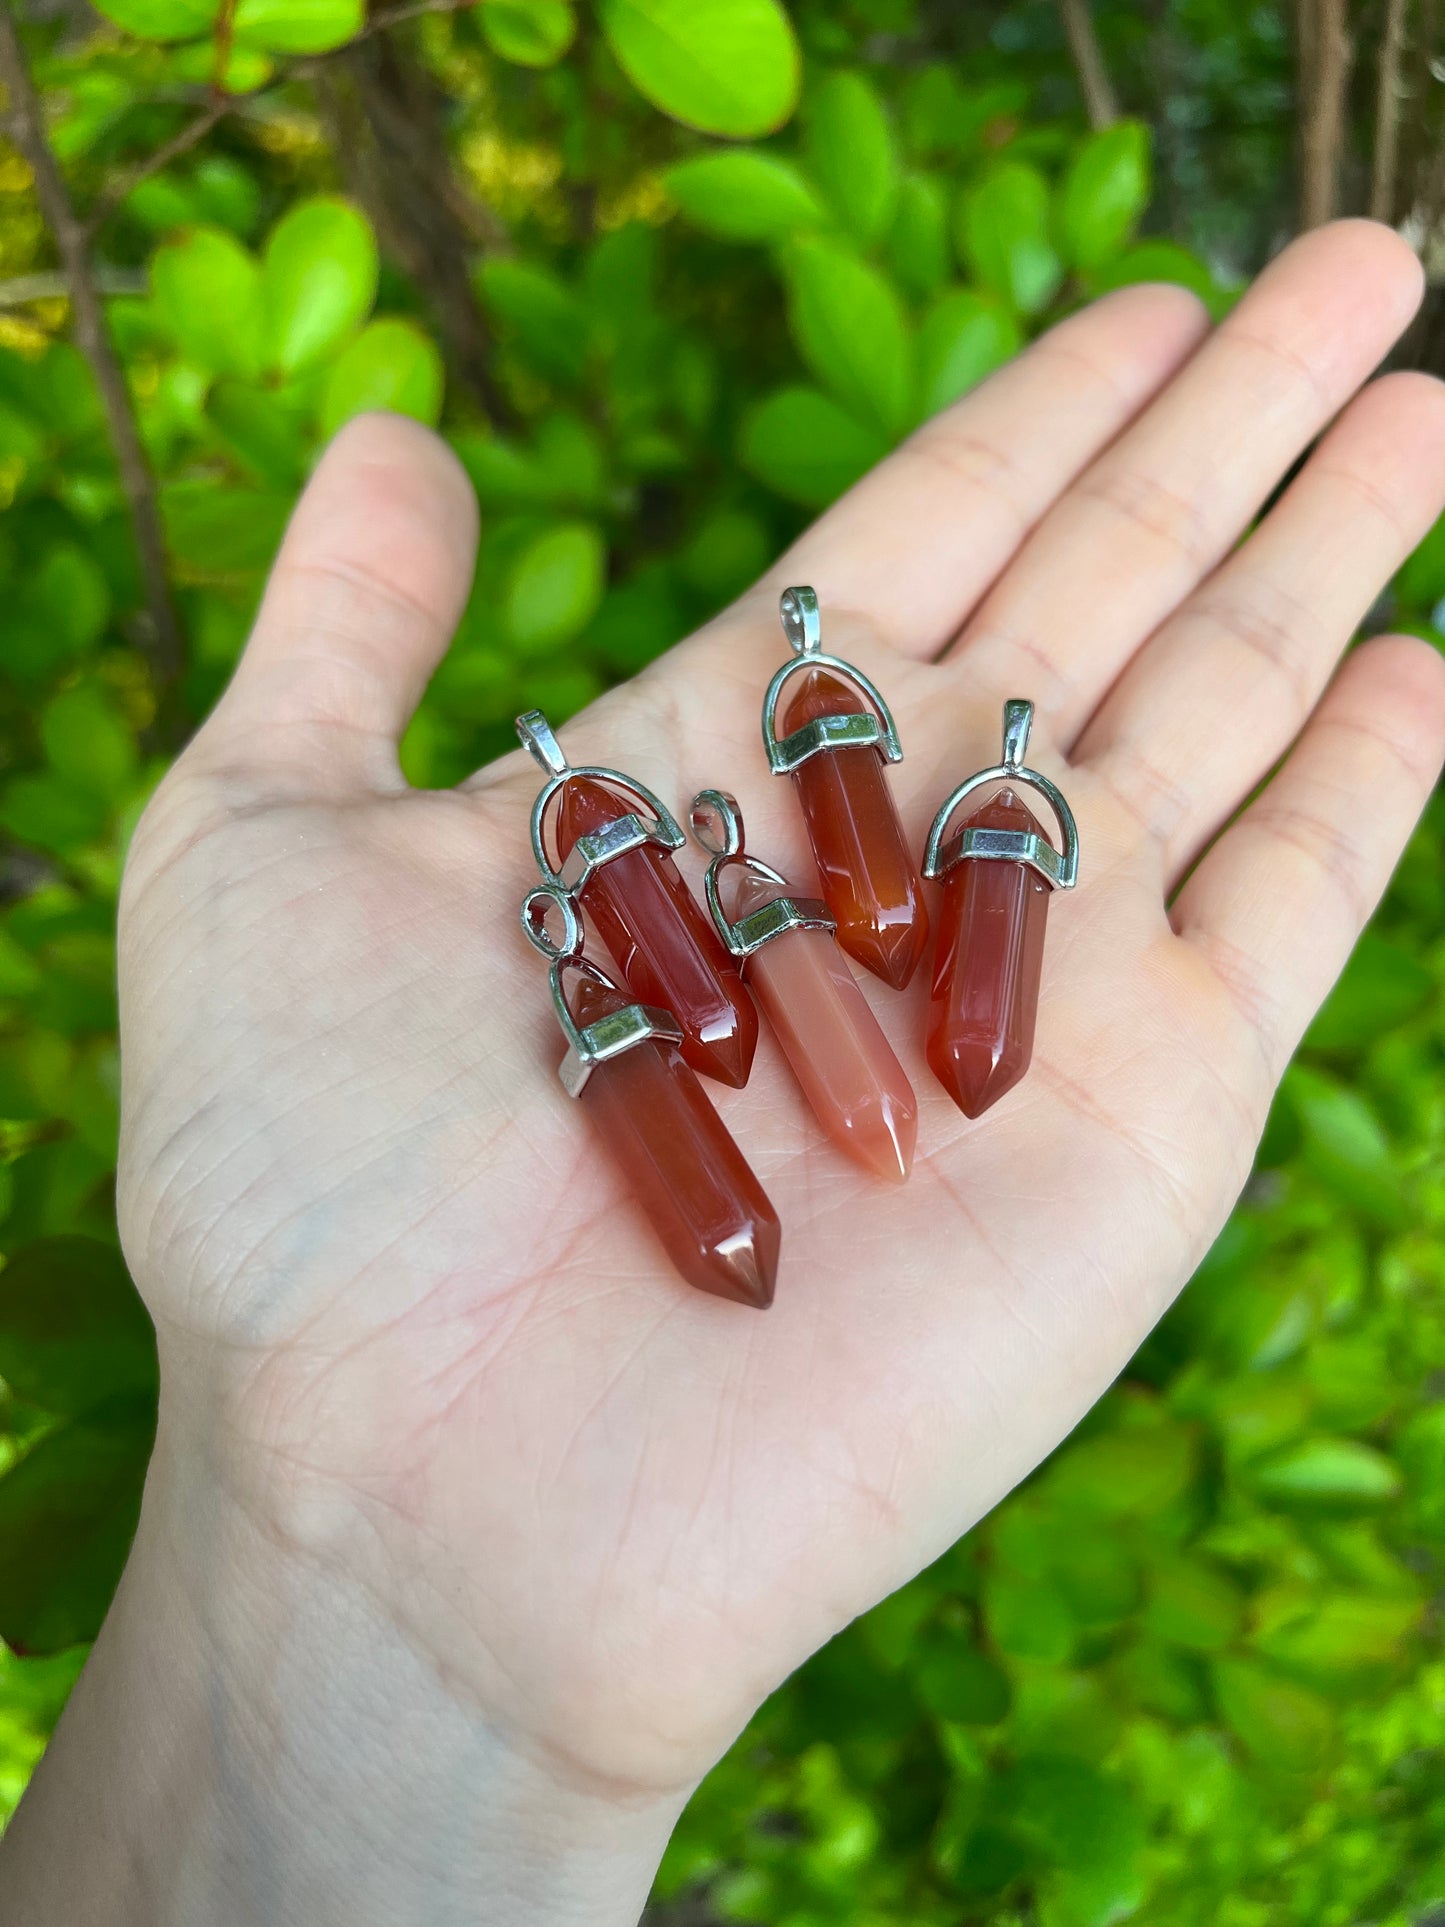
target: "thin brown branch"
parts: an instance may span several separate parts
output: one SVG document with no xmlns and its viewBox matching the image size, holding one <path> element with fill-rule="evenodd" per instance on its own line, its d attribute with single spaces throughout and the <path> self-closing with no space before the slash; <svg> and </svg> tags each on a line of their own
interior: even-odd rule
<svg viewBox="0 0 1445 1927">
<path fill-rule="evenodd" d="M 237 0 L 221 0 L 214 28 L 215 54 L 212 71 L 212 91 L 217 99 L 224 98 L 233 44 Z"/>
<path fill-rule="evenodd" d="M 236 107 L 237 101 L 229 96 L 214 100 L 174 136 L 133 167 L 87 211 L 84 224 L 87 239 L 93 239 L 139 184 L 163 170 L 198 144 Z"/>
<path fill-rule="evenodd" d="M 156 487 L 140 438 L 125 379 L 109 334 L 84 227 L 72 205 L 69 192 L 45 132 L 41 104 L 23 54 L 9 0 L 0 0 L 0 79 L 7 93 L 12 138 L 33 171 L 39 204 L 59 253 L 71 303 L 74 337 L 93 374 L 108 425 L 138 552 L 145 599 L 145 622 L 139 638 L 163 693 L 171 689 L 183 662 L 181 634 L 171 600 Z"/>
<path fill-rule="evenodd" d="M 1376 104 L 1370 202 L 1370 214 L 1384 223 L 1394 221 L 1399 162 L 1402 94 L 1401 71 L 1406 39 L 1408 0 L 1387 0 L 1385 23 L 1378 57 Z"/>
<path fill-rule="evenodd" d="M 1301 61 L 1300 74 L 1302 141 L 1301 224 L 1305 230 L 1322 224 L 1334 217 L 1338 203 L 1339 179 L 1344 139 L 1346 99 L 1353 52 L 1347 24 L 1347 0 L 1299 0 Z"/>
<path fill-rule="evenodd" d="M 481 0 L 405 0 L 406 3 L 385 8 L 373 15 L 346 46 L 354 46 L 359 42 L 411 20 L 428 15 L 465 11 L 479 4 Z"/>
<path fill-rule="evenodd" d="M 1118 107 L 1089 6 L 1089 0 L 1058 0 L 1061 19 L 1076 71 L 1090 127 L 1097 131 L 1111 126 L 1118 118 Z"/>
<path fill-rule="evenodd" d="M 15 308 L 37 300 L 69 298 L 70 284 L 64 272 L 53 269 L 0 279 L 0 309 Z M 137 269 L 95 265 L 92 271 L 97 292 L 103 295 L 140 295 L 145 293 L 148 285 L 145 273 Z"/>
<path fill-rule="evenodd" d="M 491 335 L 471 284 L 467 263 L 479 240 L 490 239 L 486 211 L 467 200 L 456 180 L 441 123 L 442 102 L 429 75 L 396 42 L 378 38 L 365 45 L 352 44 L 317 65 L 314 75 L 317 101 L 349 193 L 367 213 L 386 253 L 402 267 L 432 314 L 453 381 L 495 425 L 511 418 L 507 402 L 494 377 Z"/>
</svg>

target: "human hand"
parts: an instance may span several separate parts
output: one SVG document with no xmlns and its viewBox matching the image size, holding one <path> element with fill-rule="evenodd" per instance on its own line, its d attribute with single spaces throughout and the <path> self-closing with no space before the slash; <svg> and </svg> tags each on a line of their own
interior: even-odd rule
<svg viewBox="0 0 1445 1927">
<path fill-rule="evenodd" d="M 473 503 L 446 450 L 410 423 L 373 417 L 338 437 L 297 512 L 236 680 L 148 809 L 128 863 L 122 930 L 125 1248 L 160 1335 L 162 1426 L 130 1590 L 173 1573 L 189 1643 L 253 1711 L 229 1732 L 279 1893 L 325 1859 L 357 1888 L 268 1918 L 348 1919 L 410 1916 L 385 1852 L 458 1856 L 424 1876 L 468 1918 L 562 1921 L 570 1904 L 526 1887 L 495 1916 L 470 1805 L 436 1839 L 384 1775 L 327 1766 L 415 1718 L 458 1761 L 475 1732 L 523 1773 L 529 1812 L 555 1796 L 572 1838 L 626 1841 L 587 1920 L 627 1919 L 679 1803 L 769 1690 L 830 1634 L 934 1558 L 1054 1446 L 1110 1381 L 1192 1271 L 1243 1185 L 1278 1077 L 1379 895 L 1437 772 L 1445 739 L 1445 663 L 1420 641 L 1372 639 L 1329 680 L 1355 627 L 1445 500 L 1445 392 L 1422 375 L 1391 375 L 1356 394 L 1415 308 L 1420 271 L 1389 231 L 1349 222 L 1295 243 L 1215 332 L 1179 289 L 1125 290 L 1072 318 L 904 446 L 811 529 L 754 593 L 565 728 L 571 760 L 623 766 L 679 808 L 706 783 L 738 792 L 754 849 L 806 883 L 806 850 L 790 786 L 768 779 L 756 743 L 760 696 L 783 651 L 774 611 L 780 585 L 815 584 L 830 646 L 877 680 L 896 712 L 907 759 L 889 778 L 915 845 L 951 785 L 995 756 L 1002 699 L 1035 700 L 1030 762 L 1062 783 L 1081 826 L 1081 886 L 1053 908 L 1032 1071 L 982 1120 L 963 1119 L 923 1066 L 925 971 L 905 995 L 865 986 L 920 1095 L 919 1154 L 906 1188 L 868 1187 L 818 1132 L 767 1036 L 745 1093 L 708 1089 L 778 1208 L 785 1234 L 776 1305 L 763 1317 L 683 1288 L 553 1073 L 560 1050 L 541 967 L 516 928 L 536 772 L 519 751 L 451 793 L 409 791 L 394 746 L 449 637 L 472 575 Z M 1244 546 L 1237 541 L 1298 455 L 1339 416 Z M 260 1919 L 237 1834 L 230 1877 Z"/>
</svg>

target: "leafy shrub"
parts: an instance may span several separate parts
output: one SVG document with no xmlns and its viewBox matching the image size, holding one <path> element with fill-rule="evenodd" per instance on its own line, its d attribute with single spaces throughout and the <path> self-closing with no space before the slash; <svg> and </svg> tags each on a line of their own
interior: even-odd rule
<svg viewBox="0 0 1445 1927">
<path fill-rule="evenodd" d="M 7 890 L 0 918 L 0 1668 L 0 1810 L 14 1805 L 105 1607 L 133 1522 L 154 1413 L 154 1352 L 113 1241 L 116 1076 L 111 931 L 123 841 L 181 732 L 206 710 L 233 665 L 288 510 L 326 435 L 358 409 L 389 406 L 442 426 L 478 488 L 486 533 L 462 630 L 403 745 L 413 782 L 447 784 L 505 745 L 518 708 L 568 714 L 738 593 L 798 527 L 900 438 L 1081 299 L 1137 278 L 1180 279 L 1222 311 L 1230 290 L 1179 238 L 1148 231 L 1150 136 L 1132 121 L 1086 136 L 1025 5 L 1006 11 L 1020 54 L 937 60 L 908 0 L 782 11 L 776 0 L 607 0 L 583 23 L 565 0 L 504 0 L 378 32 L 354 0 L 102 0 L 109 28 L 29 45 L 73 196 L 97 211 L 95 259 L 157 494 L 186 655 L 174 677 L 156 651 L 101 395 L 50 296 L 0 316 L 0 583 L 9 613 L 0 685 Z M 1428 1609 L 1445 1550 L 1442 1255 L 1442 834 L 1438 810 L 1287 1079 L 1248 1195 L 1200 1273 L 1113 1393 L 1039 1474 L 943 1560 L 836 1640 L 776 1696 L 692 1804 L 662 1870 L 657 1908 L 702 1887 L 717 1918 L 803 1927 L 1038 1920 L 1044 1927 L 1408 1921 L 1445 1895 L 1445 1655 Z M 14 275 L 46 261 L 28 168 L 0 161 L 0 252 Z M 1397 582 L 1395 617 L 1423 628 L 1445 598 L 1445 531 L 1436 530 Z M 425 194 L 421 234 L 399 230 L 386 172 Z M 382 109 L 400 98 L 429 130 L 401 151 Z"/>
</svg>

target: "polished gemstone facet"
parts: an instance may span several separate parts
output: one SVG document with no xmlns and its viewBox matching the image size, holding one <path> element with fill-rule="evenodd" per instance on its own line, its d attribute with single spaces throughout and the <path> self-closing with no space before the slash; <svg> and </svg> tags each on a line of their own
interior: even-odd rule
<svg viewBox="0 0 1445 1927">
<path fill-rule="evenodd" d="M 579 898 L 589 921 L 614 958 L 634 999 L 671 1011 L 684 1032 L 683 1055 L 694 1069 L 736 1088 L 746 1084 L 756 1045 L 758 1016 L 735 966 L 667 850 L 648 844 L 613 858 L 591 875 Z M 569 777 L 560 790 L 555 831 L 563 860 L 579 839 L 616 819 L 626 807 L 605 784 L 581 775 Z"/>
<path fill-rule="evenodd" d="M 1032 1054 L 1050 887 L 1031 869 L 1019 862 L 967 857 L 946 871 L 926 1048 L 929 1065 L 963 1112 L 977 1117 L 1024 1076 Z M 1042 833 L 1039 823 L 1013 790 L 1004 788 L 965 819 L 959 827 Z"/>
<path fill-rule="evenodd" d="M 944 876 L 944 901 L 938 917 L 938 950 L 933 967 L 933 1003 L 929 1009 L 929 1067 L 962 1112 L 975 1119 L 1023 1077 L 1033 1053 L 1033 1029 L 1038 1012 L 1038 977 L 1044 963 L 1044 924 L 1052 891 L 1028 865 L 989 858 L 964 858 Z M 958 828 L 1041 832 L 1036 815 L 1010 790 L 1000 790 Z"/>
<path fill-rule="evenodd" d="M 675 1044 L 652 1038 L 594 1066 L 579 1098 L 678 1272 L 697 1289 L 762 1309 L 772 1301 L 780 1248 L 780 1223 L 760 1184 Z M 582 976 L 572 992 L 572 1010 L 581 1028 L 633 1001 L 628 994 Z"/>
<path fill-rule="evenodd" d="M 794 929 L 763 944 L 748 960 L 746 980 L 775 1033 L 804 1093 L 829 1138 L 876 1176 L 899 1183 L 908 1176 L 916 1137 L 917 1100 L 910 1083 L 832 936 L 825 930 Z M 749 870 L 739 870 L 731 913 L 737 920 L 785 894 L 785 888 Z"/>
<path fill-rule="evenodd" d="M 928 936 L 928 919 L 920 877 L 889 790 L 884 762 L 875 746 L 859 745 L 818 751 L 791 772 L 802 806 L 824 896 L 837 923 L 837 942 L 852 958 L 896 988 L 907 985 L 923 955 Z M 865 713 L 869 706 L 851 684 L 825 669 L 808 669 L 796 676 L 780 726 L 786 736 L 824 715 Z"/>
</svg>

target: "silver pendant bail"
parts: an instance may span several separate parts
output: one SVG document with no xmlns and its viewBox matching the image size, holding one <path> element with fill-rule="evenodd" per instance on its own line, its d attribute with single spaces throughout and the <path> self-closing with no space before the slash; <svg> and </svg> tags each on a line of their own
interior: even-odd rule
<svg viewBox="0 0 1445 1927">
<path fill-rule="evenodd" d="M 785 588 L 780 598 L 780 615 L 786 639 L 795 653 L 801 655 L 818 654 L 821 649 L 821 619 L 818 598 L 813 587 L 801 585 Z"/>
<path fill-rule="evenodd" d="M 973 774 L 951 792 L 936 814 L 927 839 L 922 869 L 924 878 L 937 881 L 962 861 L 976 859 L 1021 862 L 1051 889 L 1068 890 L 1077 885 L 1079 844 L 1076 822 L 1066 798 L 1050 779 L 1023 764 L 1035 706 L 1029 700 L 1010 699 L 1004 704 L 1002 762 Z M 1057 849 L 1040 833 L 968 826 L 951 838 L 947 835 L 953 816 L 967 797 L 992 783 L 1013 783 L 1033 789 L 1051 808 L 1059 825 L 1061 847 Z"/>
<path fill-rule="evenodd" d="M 549 722 L 540 710 L 533 710 L 516 718 L 515 726 L 520 742 L 527 749 L 544 773 L 552 778 L 568 773 L 569 765 Z"/>
</svg>

